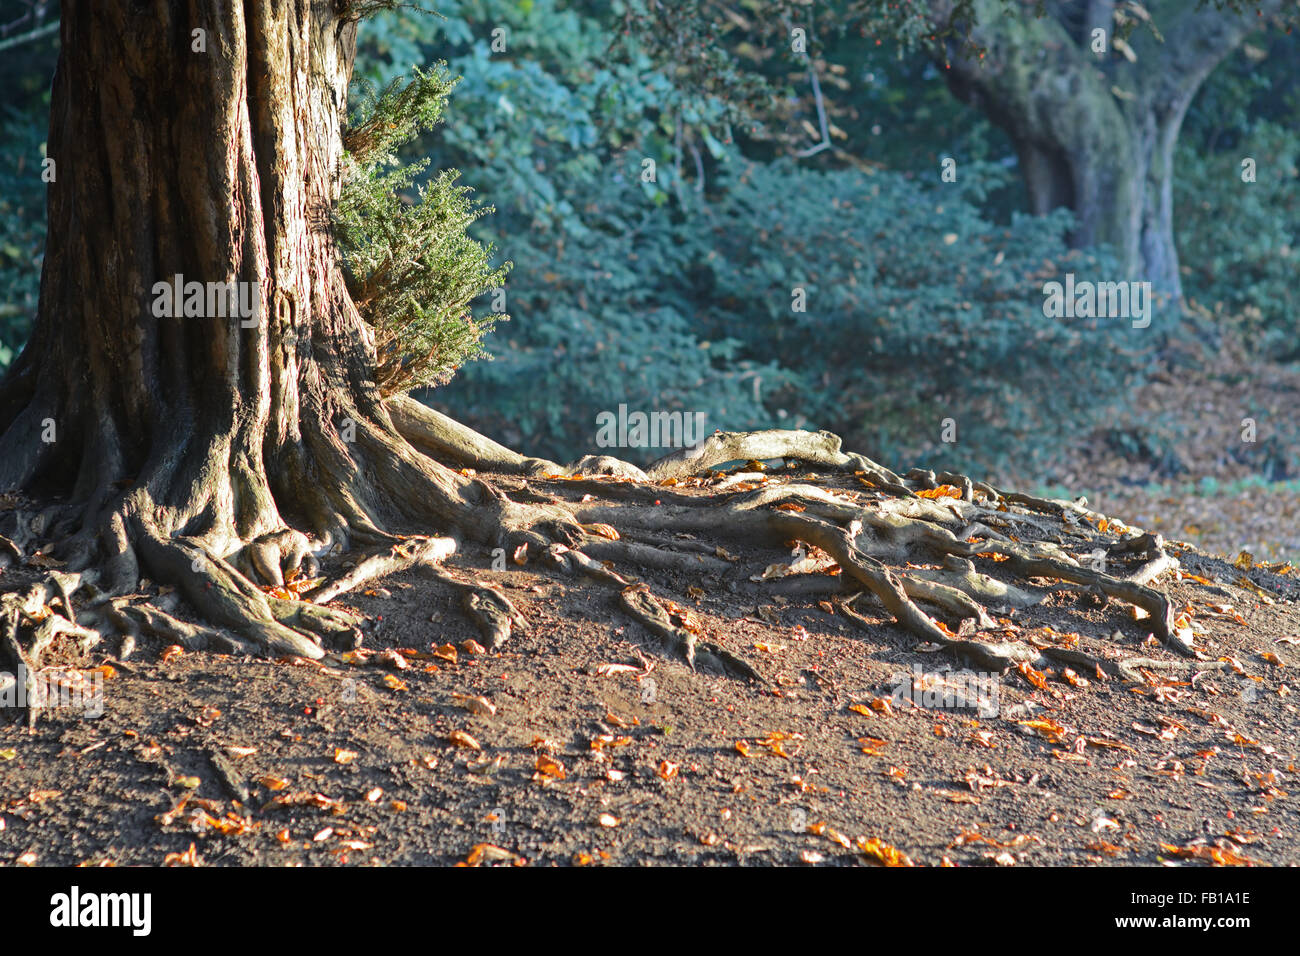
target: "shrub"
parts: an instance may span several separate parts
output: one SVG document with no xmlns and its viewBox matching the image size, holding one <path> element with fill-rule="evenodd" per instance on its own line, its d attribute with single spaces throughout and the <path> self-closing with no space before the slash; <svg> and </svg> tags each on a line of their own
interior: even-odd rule
<svg viewBox="0 0 1300 956">
<path fill-rule="evenodd" d="M 346 132 L 342 195 L 336 213 L 336 232 L 351 295 L 362 316 L 374 331 L 377 357 L 376 380 L 384 395 L 447 382 L 458 367 L 482 354 L 482 338 L 504 314 L 475 320 L 469 304 L 485 290 L 502 285 L 510 263 L 494 269 L 490 263 L 494 250 L 470 237 L 467 227 L 492 209 L 474 204 L 467 187 L 457 185 L 458 174 L 448 170 L 423 183 L 415 183 L 430 163 L 427 158 L 403 165 L 396 159 L 399 148 L 437 123 L 454 82 L 441 65 L 429 74 L 416 70 L 409 84 L 395 78 L 378 96 L 370 85 L 362 82 L 362 98 Z"/>
<path fill-rule="evenodd" d="M 1300 358 L 1300 344 L 1295 335 L 1295 316 L 1300 313 L 1300 292 L 1294 281 L 1300 262 L 1300 182 L 1297 178 L 1300 138 L 1295 131 L 1264 121 L 1245 132 L 1234 149 L 1215 152 L 1197 151 L 1185 142 L 1179 146 L 1174 193 L 1180 257 L 1185 267 L 1184 294 L 1215 314 L 1220 334 L 1239 334 L 1252 352 L 1274 360 L 1293 361 Z M 1244 156 L 1256 161 L 1256 182 L 1243 183 L 1241 163 Z"/>
<path fill-rule="evenodd" d="M 974 201 L 1007 175 L 1000 167 L 968 165 L 962 177 L 980 188 L 921 184 L 896 173 L 816 172 L 785 161 L 747 167 L 711 210 L 713 226 L 695 280 L 715 333 L 740 340 L 751 359 L 777 361 L 798 378 L 798 390 L 777 397 L 824 426 L 838 428 L 883 461 L 991 469 L 1045 463 L 1071 433 L 1083 434 L 1107 414 L 1135 378 L 1148 337 L 1122 319 L 1045 319 L 1042 284 L 1072 271 L 1080 278 L 1117 279 L 1117 264 L 1107 254 L 1068 251 L 1064 238 L 1072 222 L 1065 210 L 1046 217 L 1015 216 L 1009 228 L 984 220 Z M 957 442 L 941 441 L 942 421 L 955 422 Z M 791 308 L 795 288 L 806 290 L 806 312 Z"/>
</svg>

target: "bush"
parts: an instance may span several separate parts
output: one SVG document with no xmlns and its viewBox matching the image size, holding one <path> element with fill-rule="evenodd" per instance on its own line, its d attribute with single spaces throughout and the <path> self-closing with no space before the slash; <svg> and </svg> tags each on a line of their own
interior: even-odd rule
<svg viewBox="0 0 1300 956">
<path fill-rule="evenodd" d="M 625 403 L 630 410 L 704 413 L 707 430 L 764 427 L 775 421 L 756 396 L 756 381 L 790 382 L 774 364 L 748 360 L 734 339 L 701 337 L 702 320 L 686 282 L 696 248 L 683 242 L 671 210 L 645 198 L 634 175 L 574 182 L 582 192 L 583 229 L 539 219 L 512 234 L 510 247 L 516 263 L 508 288 L 514 322 L 494 340 L 495 360 L 465 368 L 453 383 L 435 393 L 437 403 L 465 421 L 527 452 L 564 460 L 595 451 L 596 415 Z M 616 449 L 607 452 L 643 463 L 665 453 L 667 449 Z M 562 202 L 579 198 L 558 193 Z"/>
<path fill-rule="evenodd" d="M 1296 178 L 1300 155 L 1300 135 L 1275 123 L 1261 122 L 1252 127 L 1230 151 L 1200 152 L 1184 142 L 1179 146 L 1174 191 L 1180 258 L 1185 267 L 1184 294 L 1215 314 L 1220 333 L 1241 335 L 1250 351 L 1272 360 L 1289 361 L 1300 359 L 1300 344 L 1295 335 L 1295 316 L 1300 313 L 1300 290 L 1296 287 L 1295 274 L 1300 265 L 1300 182 Z M 1242 157 L 1256 160 L 1256 182 L 1242 182 Z"/>
<path fill-rule="evenodd" d="M 486 290 L 502 285 L 509 266 L 491 267 L 492 249 L 470 237 L 467 228 L 490 209 L 472 203 L 469 188 L 456 185 L 457 172 L 444 172 L 425 183 L 414 184 L 430 163 L 428 159 L 400 165 L 396 150 L 437 123 L 454 82 L 441 66 L 428 75 L 417 70 L 410 84 L 396 78 L 378 96 L 368 84 L 362 84 L 362 99 L 345 134 L 344 182 L 336 216 L 336 231 L 352 299 L 375 335 L 377 383 L 384 394 L 446 383 L 458 367 L 482 354 L 482 338 L 504 314 L 476 320 L 470 310 L 470 302 Z"/>
<path fill-rule="evenodd" d="M 1117 263 L 1103 253 L 1071 252 L 1064 241 L 1072 219 L 1063 211 L 1043 218 L 1017 215 L 1008 229 L 983 219 L 974 201 L 1007 175 L 1000 167 L 967 165 L 962 178 L 980 191 L 954 185 L 924 185 L 895 173 L 815 172 L 785 161 L 747 167 L 710 211 L 712 228 L 694 242 L 703 251 L 694 280 L 714 334 L 738 339 L 751 359 L 778 361 L 799 383 L 774 399 L 802 410 L 820 426 L 837 428 L 882 461 L 989 469 L 1043 465 L 1073 431 L 1082 434 L 1103 419 L 1134 379 L 1148 337 L 1121 319 L 1046 319 L 1042 284 L 1070 272 L 1092 279 L 1117 277 Z M 957 442 L 940 440 L 944 419 L 955 422 Z M 806 292 L 806 312 L 792 309 L 794 289 Z"/>
</svg>

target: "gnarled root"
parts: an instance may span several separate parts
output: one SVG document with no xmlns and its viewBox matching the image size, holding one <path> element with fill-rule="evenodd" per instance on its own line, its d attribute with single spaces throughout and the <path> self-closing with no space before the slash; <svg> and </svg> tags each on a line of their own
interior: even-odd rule
<svg viewBox="0 0 1300 956">
<path fill-rule="evenodd" d="M 515 631 L 525 632 L 529 626 L 525 617 L 499 589 L 480 581 L 465 581 L 443 569 L 435 566 L 427 566 L 424 570 L 426 574 L 450 586 L 461 593 L 464 608 L 484 636 L 489 649 L 498 650 L 506 644 Z"/>
<path fill-rule="evenodd" d="M 845 452 L 830 432 L 719 433 L 642 469 L 616 459 L 590 455 L 569 466 L 519 455 L 409 398 L 396 397 L 360 424 L 354 445 L 304 424 L 311 466 L 292 458 L 280 485 L 313 490 L 294 501 L 322 542 L 374 546 L 341 575 L 297 593 L 317 573 L 312 541 L 280 520 L 269 488 L 245 479 L 239 486 L 251 515 L 233 516 L 232 491 L 204 499 L 204 488 L 173 493 L 171 511 L 157 507 L 150 485 L 138 485 L 96 523 L 106 597 L 95 592 L 87 619 L 79 621 L 71 597 L 86 582 L 53 576 L 38 592 L 2 597 L 0 629 L 4 651 L 26 665 L 59 636 L 93 644 L 100 615 L 123 632 L 122 654 L 144 633 L 192 648 L 318 659 L 329 649 L 355 648 L 362 638 L 358 618 L 327 603 L 388 574 L 416 568 L 456 589 L 490 647 L 499 648 L 529 624 L 501 590 L 443 567 L 458 549 L 452 537 L 400 536 L 389 529 L 435 528 L 587 578 L 613 591 L 617 607 L 688 662 L 733 678 L 762 681 L 755 667 L 706 637 L 689 616 L 637 578 L 644 571 L 727 578 L 736 559 L 711 543 L 718 538 L 817 549 L 840 569 L 839 581 L 784 579 L 772 586 L 871 593 L 907 632 L 983 668 L 998 669 L 1057 660 L 1126 677 L 1150 662 L 1114 661 L 1023 639 L 991 640 L 1018 628 L 991 615 L 1029 608 L 1054 591 L 1074 588 L 1139 607 L 1150 615 L 1152 631 L 1171 651 L 1195 660 L 1197 651 L 1175 625 L 1173 605 L 1152 583 L 1177 564 L 1156 535 L 1101 539 L 1102 517 L 1079 503 L 1004 492 L 962 474 L 914 469 L 902 476 L 864 456 Z M 849 492 L 778 480 L 753 489 L 754 476 L 720 478 L 716 465 L 753 459 L 798 461 L 849 475 Z M 136 587 L 142 569 L 160 583 L 175 586 L 207 624 L 184 622 L 160 604 L 116 597 Z M 499 487 L 447 464 L 519 476 L 511 499 Z M 652 483 L 701 477 L 717 486 L 708 498 Z M 20 560 L 26 542 L 0 542 L 0 563 Z M 871 627 L 848 600 L 840 603 L 846 617 Z M 571 476 L 533 491 L 528 478 Z M 600 503 L 563 500 L 565 495 L 599 494 Z M 17 637 L 24 626 L 34 635 L 26 649 Z M 611 484 L 593 474 L 633 479 Z M 922 610 L 923 603 L 955 627 Z"/>
<path fill-rule="evenodd" d="M 366 555 L 344 574 L 335 580 L 306 593 L 304 597 L 313 602 L 324 604 L 371 581 L 418 565 L 433 564 L 445 560 L 455 553 L 456 545 L 454 539 L 443 537 L 415 537 L 400 542 L 382 551 Z"/>
<path fill-rule="evenodd" d="M 696 632 L 674 622 L 669 613 L 649 591 L 643 583 L 624 588 L 620 593 L 620 604 L 627 613 L 666 643 L 671 650 L 681 655 L 693 670 L 699 664 L 723 675 L 763 683 L 763 678 L 748 662 L 713 642 L 701 641 Z"/>
</svg>

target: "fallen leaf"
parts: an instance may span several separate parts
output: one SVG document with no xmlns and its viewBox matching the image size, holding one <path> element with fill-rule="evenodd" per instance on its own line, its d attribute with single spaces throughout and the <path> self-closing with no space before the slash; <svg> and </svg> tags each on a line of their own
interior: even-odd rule
<svg viewBox="0 0 1300 956">
<path fill-rule="evenodd" d="M 482 716 L 494 716 L 497 710 L 496 706 L 489 701 L 483 696 L 474 697 L 461 695 L 455 695 L 461 706 L 473 713 Z"/>
<path fill-rule="evenodd" d="M 558 760 L 543 753 L 537 756 L 535 766 L 536 771 L 544 777 L 552 779 L 564 779 L 567 775 L 563 764 Z"/>
<path fill-rule="evenodd" d="M 518 859 L 516 855 L 505 849 L 491 844 L 482 843 L 474 846 L 467 856 L 466 865 L 476 867 L 486 863 L 491 863 L 509 861 L 514 861 Z"/>
<path fill-rule="evenodd" d="M 868 839 L 864 837 L 858 839 L 857 844 L 859 850 L 871 861 L 886 867 L 911 867 L 915 865 L 911 859 L 903 852 L 877 838 Z"/>
<path fill-rule="evenodd" d="M 1180 847 L 1161 842 L 1160 846 L 1163 851 L 1177 858 L 1201 860 L 1220 866 L 1251 866 L 1258 865 L 1256 861 L 1237 853 L 1233 850 L 1206 845 L 1199 845 Z"/>
</svg>

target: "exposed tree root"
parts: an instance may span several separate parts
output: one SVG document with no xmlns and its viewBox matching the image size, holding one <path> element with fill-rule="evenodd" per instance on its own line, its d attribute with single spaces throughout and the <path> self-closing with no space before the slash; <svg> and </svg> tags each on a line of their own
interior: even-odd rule
<svg viewBox="0 0 1300 956">
<path fill-rule="evenodd" d="M 521 455 L 408 396 L 394 396 L 388 400 L 387 406 L 394 425 L 403 438 L 432 458 L 441 462 L 493 473 L 540 477 L 544 475 L 614 475 L 646 480 L 646 474 L 637 466 L 606 456 L 585 456 L 572 465 L 564 466 L 546 459 L 530 458 Z"/>
<path fill-rule="evenodd" d="M 841 438 L 829 432 L 768 430 L 745 433 L 716 432 L 696 446 L 664 457 L 647 469 L 647 476 L 653 481 L 697 475 L 714 466 L 734 461 L 790 459 L 837 470 L 863 471 L 868 479 L 902 488 L 901 482 L 896 474 L 862 455 L 841 452 Z"/>
<path fill-rule="evenodd" d="M 485 638 L 489 649 L 498 650 L 507 643 L 515 631 L 526 631 L 529 627 L 527 619 L 499 589 L 480 581 L 466 582 L 433 564 L 424 569 L 426 574 L 435 578 L 461 592 L 464 609 L 474 621 Z"/>
<path fill-rule="evenodd" d="M 397 395 L 388 400 L 387 407 L 397 431 L 412 445 L 432 458 L 447 464 L 501 474 L 535 475 L 564 473 L 562 466 L 545 459 L 527 458 L 472 430 L 409 396 Z"/>
<path fill-rule="evenodd" d="M 875 627 L 852 603 L 869 592 L 907 632 L 976 666 L 993 670 L 1056 663 L 1128 680 L 1178 663 L 1144 658 L 1116 660 L 1023 638 L 1003 616 L 1033 607 L 1052 594 L 1074 589 L 1146 610 L 1152 632 L 1193 669 L 1210 668 L 1176 626 L 1171 602 L 1152 582 L 1178 565 L 1157 534 L 1100 535 L 1104 517 L 1075 502 L 1008 493 L 963 475 L 914 469 L 902 477 L 864 456 L 841 452 L 839 438 L 826 432 L 716 433 L 694 448 L 672 454 L 645 469 L 593 455 L 569 466 L 519 455 L 410 399 L 394 397 L 386 406 L 405 446 L 375 432 L 342 453 L 367 460 L 395 514 L 458 536 L 398 535 L 380 517 L 375 489 L 345 470 L 320 476 L 328 487 L 299 501 L 317 538 L 283 525 L 275 510 L 253 522 L 210 522 L 203 534 L 183 533 L 212 503 L 189 501 L 163 526 L 143 486 L 120 497 L 77 542 L 99 541 L 103 575 L 52 572 L 39 586 L 0 596 L 0 652 L 33 671 L 55 640 L 73 640 L 84 652 L 97 645 L 106 626 L 120 633 L 119 657 L 127 657 L 143 635 L 197 650 L 319 659 L 329 650 L 359 647 L 362 621 L 328 602 L 390 574 L 415 568 L 461 593 L 464 610 L 495 650 L 529 623 L 502 591 L 480 579 L 467 580 L 448 565 L 462 537 L 539 559 L 540 565 L 587 578 L 610 590 L 617 607 L 690 665 L 736 679 L 763 681 L 757 668 L 707 637 L 689 612 L 658 596 L 638 576 L 647 571 L 733 581 L 747 576 L 718 540 L 814 550 L 820 558 L 753 578 L 772 593 L 840 595 L 838 611 L 865 629 Z M 716 466 L 758 459 L 795 461 L 851 475 L 849 491 L 765 478 L 751 469 L 728 479 Z M 131 594 L 144 570 L 157 583 L 176 588 L 205 624 L 182 620 L 160 599 Z M 316 581 L 317 557 L 335 546 L 364 542 L 372 547 L 337 577 Z M 515 499 L 469 473 L 453 473 L 444 464 L 519 476 L 510 487 Z M 0 564 L 21 562 L 29 534 L 20 542 L 0 537 Z M 680 484 L 716 484 L 712 495 L 686 494 L 658 483 Z M 830 565 L 839 576 L 801 572 Z M 528 481 L 566 477 L 533 490 Z M 565 494 L 601 499 L 567 502 Z M 83 621 L 73 605 L 81 593 Z"/>
<path fill-rule="evenodd" d="M 307 599 L 317 603 L 324 604 L 369 582 L 417 565 L 437 563 L 449 557 L 456 551 L 456 543 L 452 538 L 421 537 L 405 540 L 381 552 L 369 554 L 360 560 L 342 576 L 302 595 Z"/>
<path fill-rule="evenodd" d="M 620 591 L 620 603 L 628 614 L 665 642 L 671 650 L 680 654 L 694 670 L 698 664 L 724 675 L 764 683 L 760 674 L 747 662 L 715 643 L 700 640 L 696 631 L 680 624 L 674 623 L 670 614 L 649 591 L 645 585 L 632 585 Z"/>
</svg>

